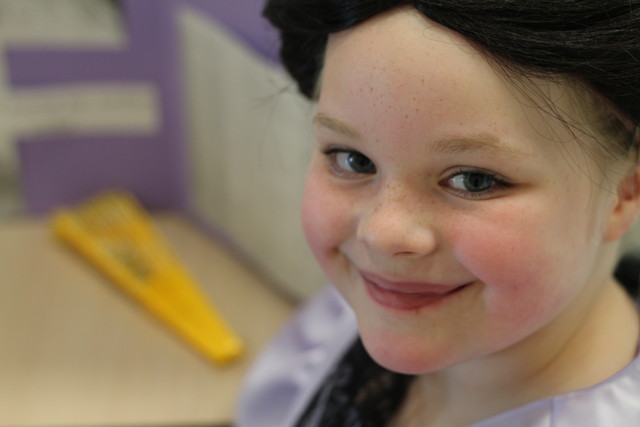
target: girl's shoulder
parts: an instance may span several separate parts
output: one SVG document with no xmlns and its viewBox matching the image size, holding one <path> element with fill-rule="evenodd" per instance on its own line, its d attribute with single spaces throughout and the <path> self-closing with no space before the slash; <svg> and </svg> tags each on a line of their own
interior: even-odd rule
<svg viewBox="0 0 640 427">
<path fill-rule="evenodd" d="M 611 427 L 640 425 L 640 353 L 634 360 L 624 368 L 613 376 L 602 382 L 591 387 L 540 400 L 512 410 L 484 421 L 475 424 L 470 427 L 571 427 L 575 426 L 588 427 Z"/>
<path fill-rule="evenodd" d="M 238 406 L 236 427 L 288 427 L 294 425 L 314 396 L 319 386 L 323 382 L 334 366 L 356 339 L 357 335 L 357 325 L 352 311 L 335 290 L 331 287 L 327 287 L 301 308 L 256 360 L 245 381 Z"/>
</svg>

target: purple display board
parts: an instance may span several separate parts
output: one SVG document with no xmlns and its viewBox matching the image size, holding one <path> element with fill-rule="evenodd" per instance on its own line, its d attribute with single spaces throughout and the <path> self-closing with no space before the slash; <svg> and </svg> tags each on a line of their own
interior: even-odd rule
<svg viewBox="0 0 640 427">
<path fill-rule="evenodd" d="M 71 83 L 127 82 L 152 84 L 159 93 L 160 128 L 154 135 L 136 136 L 112 134 L 97 136 L 44 136 L 23 138 L 17 143 L 20 157 L 22 189 L 28 212 L 43 213 L 61 204 L 72 203 L 104 189 L 123 188 L 132 191 L 149 209 L 187 209 L 188 192 L 185 136 L 177 14 L 179 7 L 189 6 L 219 22 L 237 34 L 241 40 L 266 56 L 273 58 L 277 42 L 274 33 L 259 14 L 264 1 L 250 0 L 235 1 L 195 0 L 130 0 L 122 2 L 129 42 L 123 50 L 41 49 L 12 49 L 7 52 L 10 86 L 20 88 Z"/>
<path fill-rule="evenodd" d="M 233 33 L 248 46 L 268 59 L 276 61 L 279 43 L 279 39 L 277 33 L 268 22 L 261 16 L 266 0 L 235 0 L 231 1 L 217 0 L 183 0 L 179 3 L 188 5 L 211 17 L 224 26 Z"/>
</svg>

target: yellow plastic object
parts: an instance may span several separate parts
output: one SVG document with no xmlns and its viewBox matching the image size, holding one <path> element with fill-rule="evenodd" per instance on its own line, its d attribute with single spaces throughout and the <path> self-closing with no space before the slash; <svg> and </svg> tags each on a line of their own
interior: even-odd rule
<svg viewBox="0 0 640 427">
<path fill-rule="evenodd" d="M 62 209 L 53 214 L 52 224 L 55 234 L 83 255 L 124 290 L 175 331 L 194 347 L 216 363 L 225 364 L 242 354 L 243 344 L 212 306 L 169 248 L 153 225 L 150 217 L 133 196 L 122 192 L 112 192 L 94 197 L 80 206 Z"/>
</svg>

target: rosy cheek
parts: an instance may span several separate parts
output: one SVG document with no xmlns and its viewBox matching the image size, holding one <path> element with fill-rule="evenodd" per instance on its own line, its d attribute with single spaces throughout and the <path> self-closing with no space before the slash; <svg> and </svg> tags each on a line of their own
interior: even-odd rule
<svg viewBox="0 0 640 427">
<path fill-rule="evenodd" d="M 579 288 L 580 276 L 579 269 L 573 267 L 569 273 L 564 262 L 571 262 L 567 256 L 567 243 L 571 238 L 571 233 L 556 226 L 553 218 L 542 215 L 535 217 L 521 216 L 522 224 L 515 220 L 501 222 L 502 226 L 483 226 L 484 234 L 476 239 L 485 243 L 471 252 L 464 251 L 462 257 L 467 259 L 466 265 L 472 273 L 486 284 L 483 293 L 483 306 L 490 315 L 491 323 L 496 338 L 500 339 L 530 333 L 557 316 L 570 302 Z M 523 225 L 531 232 L 522 232 Z M 473 249 L 470 242 L 466 249 Z"/>
<path fill-rule="evenodd" d="M 302 225 L 309 246 L 323 269 L 331 276 L 331 272 L 335 269 L 335 260 L 339 254 L 339 247 L 348 237 L 347 227 L 348 215 L 345 206 L 340 200 L 340 194 L 327 181 L 322 174 L 312 169 L 307 179 L 302 207 Z"/>
<path fill-rule="evenodd" d="M 324 249 L 327 245 L 324 221 L 322 215 L 321 203 L 314 195 L 307 190 L 303 201 L 302 210 L 302 224 L 304 233 L 308 244 L 314 254 L 319 261 L 323 258 Z"/>
<path fill-rule="evenodd" d="M 558 279 L 557 258 L 548 237 L 549 231 L 539 230 L 537 218 L 518 215 L 521 222 L 504 218 L 499 221 L 484 221 L 475 218 L 459 225 L 453 244 L 456 259 L 475 277 L 485 283 L 485 302 L 489 308 L 507 305 L 515 309 L 506 311 L 510 316 L 538 310 L 543 301 L 557 292 L 549 285 Z M 527 227 L 528 232 L 523 232 L 523 227 Z"/>
</svg>

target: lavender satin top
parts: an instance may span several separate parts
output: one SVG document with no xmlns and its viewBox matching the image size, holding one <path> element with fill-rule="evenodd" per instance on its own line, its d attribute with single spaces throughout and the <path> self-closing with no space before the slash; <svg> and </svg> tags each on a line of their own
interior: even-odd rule
<svg viewBox="0 0 640 427">
<path fill-rule="evenodd" d="M 293 427 L 330 371 L 356 339 L 357 329 L 355 318 L 351 310 L 332 287 L 327 287 L 299 311 L 258 359 L 246 379 L 239 403 L 236 427 Z M 475 424 L 471 427 L 640 427 L 640 356 L 617 374 L 603 382 L 589 388 L 537 401 Z"/>
</svg>

